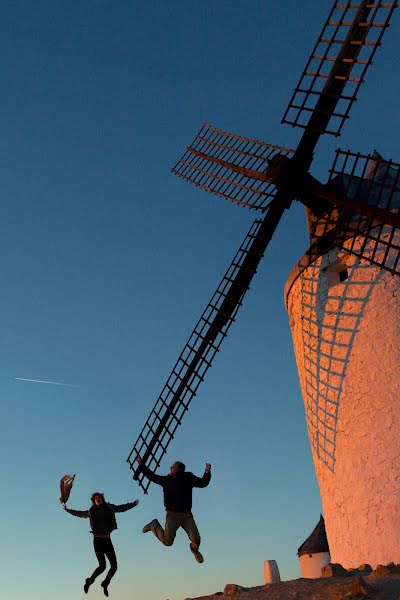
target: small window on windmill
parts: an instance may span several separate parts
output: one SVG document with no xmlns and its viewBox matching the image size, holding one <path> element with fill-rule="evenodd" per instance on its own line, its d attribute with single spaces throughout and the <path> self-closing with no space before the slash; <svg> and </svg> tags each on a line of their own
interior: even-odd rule
<svg viewBox="0 0 400 600">
<path fill-rule="evenodd" d="M 348 278 L 348 271 L 346 266 L 345 266 L 340 270 L 338 272 L 339 278 L 340 284 Z"/>
<path fill-rule="evenodd" d="M 346 263 L 343 261 L 339 260 L 330 265 L 326 270 L 328 281 L 329 287 L 342 283 L 349 278 L 349 274 L 348 269 Z"/>
</svg>

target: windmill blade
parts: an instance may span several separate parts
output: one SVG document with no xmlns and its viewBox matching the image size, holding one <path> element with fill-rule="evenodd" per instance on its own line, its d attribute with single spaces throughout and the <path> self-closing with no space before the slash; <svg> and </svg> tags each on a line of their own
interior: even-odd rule
<svg viewBox="0 0 400 600">
<path fill-rule="evenodd" d="M 258 265 L 287 205 L 278 194 L 263 220 L 255 220 L 221 282 L 196 325 L 188 341 L 184 347 L 161 393 L 137 439 L 128 457 L 127 461 L 134 472 L 134 478 L 146 493 L 150 483 L 143 475 L 142 468 L 136 461 L 137 455 L 141 456 L 143 463 L 153 470 L 157 469 L 173 437 L 197 390 L 236 317 L 237 312 L 243 301 L 244 296 L 257 269 Z"/>
<path fill-rule="evenodd" d="M 306 129 L 308 134 L 301 144 L 311 153 L 320 135 L 326 133 L 339 135 L 363 81 L 384 33 L 388 26 L 397 2 L 386 2 L 382 0 L 343 1 L 337 0 L 334 4 L 284 115 L 282 122 Z"/>
<path fill-rule="evenodd" d="M 172 170 L 173 173 L 205 190 L 224 197 L 236 203 L 252 208 L 263 210 L 267 208 L 276 193 L 275 186 L 268 182 L 264 174 L 272 158 L 278 154 L 285 156 L 292 154 L 292 150 L 221 131 L 208 124 L 204 124 L 185 153 Z"/>
<path fill-rule="evenodd" d="M 319 254 L 334 246 L 343 246 L 345 251 L 380 267 L 396 275 L 400 275 L 400 164 L 389 160 L 385 160 L 375 151 L 371 156 L 338 149 L 334 163 L 330 171 L 329 187 L 333 194 L 337 191 L 349 200 L 345 206 L 333 208 L 317 218 L 312 227 L 312 235 L 314 242 L 307 254 L 311 261 Z"/>
</svg>

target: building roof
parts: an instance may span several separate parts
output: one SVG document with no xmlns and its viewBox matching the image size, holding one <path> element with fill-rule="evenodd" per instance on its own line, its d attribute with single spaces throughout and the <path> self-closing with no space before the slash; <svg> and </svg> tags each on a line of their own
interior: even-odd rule
<svg viewBox="0 0 400 600">
<path fill-rule="evenodd" d="M 303 543 L 298 549 L 297 553 L 299 557 L 304 554 L 311 554 L 323 552 L 329 552 L 329 546 L 326 534 L 325 525 L 324 519 L 322 514 L 318 523 L 310 535 Z"/>
</svg>

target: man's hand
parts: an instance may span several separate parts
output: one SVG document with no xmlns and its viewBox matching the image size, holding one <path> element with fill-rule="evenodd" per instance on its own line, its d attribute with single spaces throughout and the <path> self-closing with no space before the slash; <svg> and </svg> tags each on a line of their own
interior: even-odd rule
<svg viewBox="0 0 400 600">
<path fill-rule="evenodd" d="M 211 473 L 211 465 L 210 463 L 206 463 L 205 472 L 206 473 Z"/>
<path fill-rule="evenodd" d="M 137 499 L 133 501 L 133 506 L 136 507 L 139 503 L 139 499 Z"/>
<path fill-rule="evenodd" d="M 143 460 L 139 454 L 137 454 L 136 457 L 136 462 L 140 465 L 138 466 L 142 465 L 143 461 Z"/>
</svg>

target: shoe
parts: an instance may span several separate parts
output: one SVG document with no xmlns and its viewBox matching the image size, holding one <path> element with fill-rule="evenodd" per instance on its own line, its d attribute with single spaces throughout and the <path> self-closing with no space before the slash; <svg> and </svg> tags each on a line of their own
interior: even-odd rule
<svg viewBox="0 0 400 600">
<path fill-rule="evenodd" d="M 204 561 L 204 559 L 202 555 L 198 549 L 195 549 L 197 550 L 191 548 L 191 551 L 195 558 L 198 563 L 203 563 Z"/>
<path fill-rule="evenodd" d="M 107 598 L 109 596 L 108 589 L 108 583 L 107 583 L 103 581 L 101 584 L 100 584 L 103 589 L 104 594 Z"/>
<path fill-rule="evenodd" d="M 146 533 L 153 530 L 156 525 L 158 524 L 158 520 L 157 519 L 153 519 L 152 521 L 143 527 L 143 533 Z"/>
<path fill-rule="evenodd" d="M 85 580 L 84 589 L 85 594 L 87 594 L 90 586 L 92 583 L 91 579 L 89 578 L 88 578 Z"/>
</svg>

